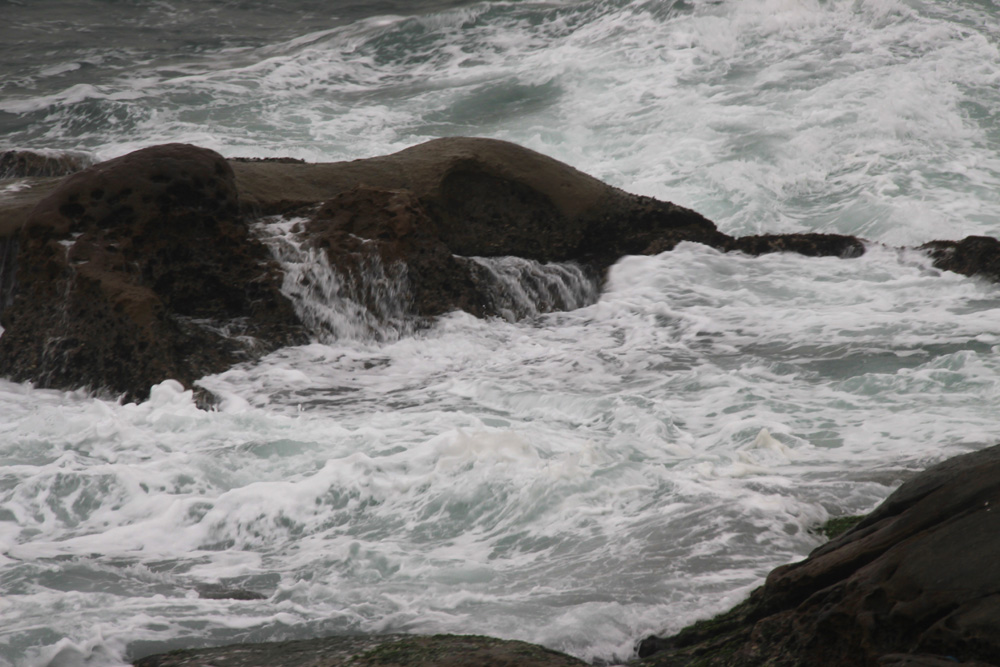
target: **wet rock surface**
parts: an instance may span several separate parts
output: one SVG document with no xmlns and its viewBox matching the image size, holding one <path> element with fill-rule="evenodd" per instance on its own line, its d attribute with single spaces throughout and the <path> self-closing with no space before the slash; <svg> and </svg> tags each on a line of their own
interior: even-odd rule
<svg viewBox="0 0 1000 667">
<path fill-rule="evenodd" d="M 133 664 L 137 667 L 288 667 L 572 667 L 587 665 L 581 661 L 564 654 L 524 642 L 503 640 L 478 636 L 441 635 L 430 636 L 393 635 L 364 635 L 296 641 L 238 645 L 225 647 L 179 651 L 142 658 Z"/>
<path fill-rule="evenodd" d="M 396 316 L 415 315 L 430 317 L 459 309 L 481 317 L 497 314 L 489 305 L 489 292 L 480 289 L 474 279 L 469 261 L 457 255 L 439 237 L 435 223 L 417 197 L 409 190 L 389 190 L 360 186 L 331 198 L 304 224 L 303 231 L 312 245 L 323 250 L 330 263 L 352 288 L 351 297 L 375 313 L 394 301 L 401 310 Z M 399 290 L 394 299 L 386 299 L 386 285 L 372 282 L 372 278 L 379 272 Z"/>
<path fill-rule="evenodd" d="M 844 534 L 812 552 L 806 560 L 775 569 L 749 599 L 726 614 L 692 626 L 669 638 L 650 637 L 640 644 L 638 665 L 678 666 L 683 665 L 887 665 L 1000 664 L 1000 569 L 996 566 L 1000 545 L 1000 445 L 977 452 L 960 456 L 933 467 L 906 482 L 879 507 Z"/>
<path fill-rule="evenodd" d="M 652 254 L 670 250 L 682 241 L 700 242 L 721 249 L 758 254 L 788 250 L 814 255 L 859 256 L 865 249 L 854 237 L 803 234 L 735 239 L 718 231 L 713 223 L 690 209 L 624 192 L 548 157 L 510 143 L 488 139 L 448 138 L 427 142 L 392 155 L 345 163 L 312 165 L 265 162 L 238 162 L 233 165 L 247 206 L 252 210 L 305 218 L 300 230 L 311 246 L 323 249 L 331 266 L 348 279 L 353 297 L 374 312 L 381 307 L 371 285 L 365 285 L 365 274 L 375 265 L 405 283 L 404 306 L 410 314 L 429 318 L 458 308 L 483 318 L 507 312 L 486 272 L 468 257 L 515 256 L 543 262 L 574 262 L 597 279 L 610 265 L 626 254 Z M 563 302 L 556 298 L 551 307 L 559 308 Z"/>
<path fill-rule="evenodd" d="M 303 242 L 322 251 L 346 285 L 344 293 L 376 310 L 386 284 L 365 284 L 376 263 L 390 282 L 399 282 L 402 315 L 432 317 L 458 308 L 480 316 L 501 314 L 484 273 L 468 256 L 515 255 L 543 261 L 574 261 L 602 270 L 624 254 L 672 248 L 679 241 L 725 242 L 713 223 L 686 208 L 624 193 L 553 159 L 506 142 L 478 139 L 442 139 L 382 157 L 343 163 L 312 165 L 280 160 L 229 162 L 209 150 L 183 145 L 152 147 L 86 169 L 59 181 L 33 185 L 32 195 L 0 210 L 0 236 L 2 240 L 0 374 L 18 381 L 30 380 L 45 387 L 106 389 L 130 399 L 144 399 L 151 385 L 172 377 L 189 386 L 196 379 L 284 345 L 305 341 L 307 333 L 290 301 L 280 293 L 282 276 L 263 244 L 249 233 L 249 224 L 264 213 L 300 218 Z"/>
<path fill-rule="evenodd" d="M 568 307 L 575 301 L 556 294 L 542 307 L 514 307 L 496 290 L 496 275 L 475 258 L 517 257 L 540 262 L 572 262 L 596 286 L 606 269 L 624 255 L 665 253 L 684 241 L 755 255 L 780 252 L 849 258 L 864 253 L 865 241 L 850 236 L 808 233 L 730 237 L 693 210 L 619 190 L 549 157 L 510 143 L 488 139 L 448 138 L 431 141 L 390 155 L 341 163 L 308 164 L 292 160 L 226 160 L 209 150 L 178 144 L 149 148 L 77 171 L 83 164 L 49 165 L 42 157 L 3 153 L 12 170 L 0 206 L 0 376 L 48 387 L 105 389 L 130 399 L 145 398 L 151 385 L 172 377 L 189 386 L 198 378 L 317 334 L 316 326 L 282 293 L 283 272 L 251 228 L 279 219 L 296 219 L 298 243 L 322 253 L 343 284 L 341 292 L 378 317 L 430 318 L 459 308 L 478 316 L 517 316 Z M 1000 242 L 972 236 L 960 242 L 939 241 L 923 246 L 939 268 L 1000 279 Z M 63 179 L 26 175 L 63 172 L 76 171 Z"/>
<path fill-rule="evenodd" d="M 91 158 L 85 154 L 69 152 L 40 152 L 24 150 L 7 150 L 0 153 L 0 180 L 6 179 L 30 177 L 44 177 L 65 176 L 81 170 L 93 164 Z"/>
<path fill-rule="evenodd" d="M 780 234 L 758 235 L 735 238 L 721 249 L 737 251 L 756 256 L 777 252 L 792 252 L 810 257 L 831 256 L 846 258 L 860 257 L 865 251 L 864 241 L 855 237 L 846 235 L 811 233 L 797 233 L 793 234 Z"/>
<path fill-rule="evenodd" d="M 991 237 L 979 236 L 970 236 L 958 241 L 933 241 L 919 247 L 930 255 L 936 268 L 970 276 L 980 276 L 992 281 L 1000 281 L 1000 241 Z"/>
<path fill-rule="evenodd" d="M 197 587 L 198 596 L 203 599 L 218 600 L 236 600 L 243 601 L 264 600 L 268 597 L 260 592 L 239 588 L 234 588 L 216 584 L 208 584 Z"/>
<path fill-rule="evenodd" d="M 0 340 L 0 373 L 17 381 L 31 380 L 42 386 L 107 388 L 130 399 L 145 398 L 151 385 L 171 377 L 189 385 L 198 378 L 282 345 L 307 340 L 290 305 L 279 293 L 280 277 L 264 246 L 252 239 L 238 211 L 238 198 L 230 165 L 213 151 L 185 145 L 166 145 L 138 151 L 70 175 L 32 209 L 17 237 L 14 278 L 0 322 L 5 330 Z"/>
</svg>

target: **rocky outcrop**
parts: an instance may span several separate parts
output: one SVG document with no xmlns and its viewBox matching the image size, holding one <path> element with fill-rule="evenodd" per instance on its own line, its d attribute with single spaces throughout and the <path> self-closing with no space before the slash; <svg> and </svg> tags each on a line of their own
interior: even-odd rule
<svg viewBox="0 0 1000 667">
<path fill-rule="evenodd" d="M 637 665 L 664 666 L 701 665 L 749 666 L 886 665 L 1000 664 L 1000 568 L 996 567 L 1000 544 L 1000 445 L 946 461 L 910 479 L 874 511 L 846 533 L 815 550 L 806 560 L 777 568 L 768 576 L 765 584 L 734 610 L 710 621 L 698 623 L 669 638 L 649 638 L 640 644 Z"/>
<path fill-rule="evenodd" d="M 71 154 L 50 155 L 27 151 L 7 151 L 0 154 L 0 318 L 6 307 L 10 306 L 13 299 L 16 262 L 19 247 L 18 236 L 26 218 L 37 203 L 55 189 L 59 179 L 54 177 L 67 175 L 85 167 L 87 163 L 82 156 Z"/>
<path fill-rule="evenodd" d="M 287 161 L 226 161 L 213 152 L 182 144 L 150 148 L 91 167 L 64 179 L 28 212 L 23 202 L 0 211 L 0 236 L 4 239 L 0 313 L 0 375 L 45 386 L 106 388 L 130 398 L 143 398 L 151 385 L 171 377 L 186 383 L 279 346 L 304 340 L 306 333 L 279 287 L 281 277 L 261 243 L 248 233 L 248 222 L 258 215 L 278 213 L 304 219 L 299 231 L 305 245 L 324 250 L 331 265 L 348 284 L 347 293 L 363 302 L 376 299 L 365 291 L 364 274 L 375 264 L 404 279 L 406 315 L 430 317 L 458 308 L 483 317 L 500 313 L 482 269 L 467 257 L 513 255 L 544 261 L 577 261 L 599 271 L 624 254 L 663 251 L 685 240 L 724 245 L 729 239 L 699 214 L 675 205 L 622 192 L 553 159 L 509 143 L 480 139 L 441 139 L 380 158 L 315 166 Z"/>
<path fill-rule="evenodd" d="M 369 283 L 373 271 L 390 272 L 390 278 L 406 293 L 395 296 L 399 306 L 405 308 L 408 314 L 431 317 L 458 309 L 483 317 L 496 314 L 489 291 L 476 281 L 473 263 L 455 253 L 438 235 L 437 226 L 417 196 L 409 190 L 389 190 L 360 186 L 329 199 L 304 225 L 303 232 L 313 245 L 324 251 L 331 264 L 353 287 L 351 297 L 374 313 L 385 307 L 383 290 Z"/>
<path fill-rule="evenodd" d="M 378 315 L 381 309 L 403 318 L 429 318 L 458 308 L 479 316 L 543 311 L 510 307 L 510 298 L 497 294 L 497 275 L 473 257 L 515 256 L 541 262 L 574 262 L 595 281 L 624 254 L 661 254 L 684 240 L 754 255 L 788 251 L 811 256 L 856 257 L 864 252 L 864 241 L 847 235 L 795 234 L 730 237 L 695 211 L 611 187 L 562 163 L 514 144 L 487 139 L 447 138 L 429 142 L 386 156 L 340 163 L 310 164 L 287 160 L 225 160 L 208 150 L 179 145 L 154 147 L 84 169 L 63 179 L 25 175 L 74 171 L 82 163 L 48 163 L 45 156 L 3 153 L 16 179 L 0 201 L 0 375 L 52 387 L 101 387 L 131 398 L 143 398 L 151 385 L 172 377 L 184 383 L 317 333 L 281 292 L 282 274 L 263 244 L 248 230 L 263 215 L 297 220 L 297 244 L 322 253 L 343 284 L 341 292 Z M 926 247 L 939 267 L 999 277 L 990 240 L 971 238 L 958 243 L 936 242 Z M 546 309 L 568 308 L 570 302 L 557 294 Z M 393 292 L 393 307 L 385 306 L 385 292 Z"/>
<path fill-rule="evenodd" d="M 513 255 L 541 261 L 578 261 L 605 268 L 626 254 L 653 254 L 670 250 L 682 240 L 702 243 L 726 251 L 739 251 L 755 255 L 786 250 L 808 255 L 858 256 L 864 252 L 864 243 L 855 237 L 824 234 L 771 235 L 734 238 L 719 231 L 714 223 L 688 208 L 629 193 L 608 185 L 565 164 L 515 144 L 496 140 L 468 138 L 444 138 L 421 144 L 392 155 L 334 164 L 291 164 L 268 161 L 237 162 L 233 164 L 244 205 L 251 213 L 311 215 L 310 206 L 326 201 L 325 210 L 313 220 L 317 230 L 327 221 L 337 224 L 336 210 L 366 222 L 351 233 L 367 239 L 395 237 L 396 214 L 382 219 L 350 212 L 359 206 L 376 211 L 380 200 L 404 194 L 422 218 L 420 230 L 458 256 L 490 256 Z"/>
<path fill-rule="evenodd" d="M 31 380 L 42 386 L 108 388 L 129 398 L 144 398 L 152 384 L 170 377 L 189 384 L 208 372 L 219 371 L 269 349 L 307 339 L 289 304 L 279 293 L 280 277 L 264 246 L 252 239 L 239 212 L 235 180 L 228 162 L 212 151 L 185 145 L 166 145 L 139 151 L 71 175 L 31 210 L 18 236 L 13 294 L 2 314 L 3 335 L 0 339 L 0 373 L 15 380 Z"/>
<path fill-rule="evenodd" d="M 818 234 L 776 235 L 735 239 L 718 231 L 713 223 L 694 211 L 673 204 L 626 193 L 548 157 L 510 143 L 488 139 L 448 138 L 427 142 L 392 155 L 344 163 L 317 165 L 241 161 L 233 164 L 245 206 L 250 211 L 304 217 L 300 232 L 311 246 L 323 249 L 330 264 L 352 284 L 352 296 L 374 312 L 379 309 L 378 295 L 365 285 L 364 273 L 374 265 L 393 268 L 406 282 L 405 306 L 412 316 L 429 317 L 458 309 L 480 316 L 498 315 L 502 309 L 493 286 L 481 267 L 467 257 L 515 256 L 545 262 L 575 262 L 595 276 L 626 254 L 653 254 L 671 250 L 681 241 L 700 242 L 726 251 L 737 250 L 754 255 L 786 250 L 812 255 L 858 256 L 865 250 L 862 242 L 852 237 Z"/>
<path fill-rule="evenodd" d="M 387 156 L 330 164 L 286 164 L 271 162 L 233 162 L 243 204 L 249 212 L 267 214 L 307 214 L 309 206 L 328 201 L 362 186 L 370 190 L 407 191 L 434 223 L 431 233 L 459 256 L 514 255 L 544 261 L 587 261 L 608 265 L 624 254 L 645 253 L 654 242 L 665 250 L 683 239 L 716 245 L 729 240 L 710 221 L 695 212 L 676 205 L 626 193 L 558 161 L 507 141 L 469 138 L 445 138 L 427 142 Z"/>
<path fill-rule="evenodd" d="M 91 158 L 85 154 L 68 152 L 40 152 L 24 150 L 9 150 L 0 153 L 0 180 L 13 178 L 66 176 L 81 170 L 92 164 Z"/>
<path fill-rule="evenodd" d="M 970 236 L 958 241 L 933 241 L 919 247 L 929 254 L 935 267 L 969 276 L 979 276 L 994 281 L 1000 281 L 1000 241 L 991 237 L 979 236 Z"/>
<path fill-rule="evenodd" d="M 858 257 L 864 254 L 865 246 L 862 240 L 852 236 L 846 235 L 811 233 L 795 233 L 791 234 L 780 234 L 758 235 L 734 238 L 722 248 L 729 251 L 737 251 L 756 256 L 777 252 L 792 252 L 810 257 L 831 256 L 846 258 Z"/>
<path fill-rule="evenodd" d="M 297 641 L 238 645 L 217 648 L 175 651 L 170 653 L 145 657 L 136 661 L 134 667 L 200 667 L 207 665 L 222 667 L 387 667 L 581 667 L 587 664 L 570 656 L 532 644 L 477 636 L 440 635 L 432 636 L 398 635 L 359 635 Z"/>
</svg>

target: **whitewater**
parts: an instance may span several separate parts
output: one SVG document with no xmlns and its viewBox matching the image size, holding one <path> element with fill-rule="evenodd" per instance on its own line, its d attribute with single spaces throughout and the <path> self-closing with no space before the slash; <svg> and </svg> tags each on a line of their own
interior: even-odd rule
<svg viewBox="0 0 1000 667">
<path fill-rule="evenodd" d="M 0 380 L 0 665 L 7 667 L 119 667 L 138 657 L 175 648 L 365 632 L 473 633 L 528 640 L 605 665 L 628 659 L 642 636 L 677 629 L 738 603 L 775 566 L 801 558 L 824 540 L 814 530 L 828 518 L 870 511 L 916 469 L 996 442 L 1000 395 L 1000 286 L 936 269 L 914 246 L 935 239 L 1000 235 L 1000 10 L 994 0 L 737 0 L 493 2 L 260 2 L 0 0 L 0 147 L 78 153 L 98 162 L 149 145 L 180 140 L 237 156 L 334 161 L 386 154 L 438 136 L 469 135 L 510 140 L 551 156 L 613 185 L 696 209 L 732 235 L 805 231 L 852 234 L 868 239 L 867 253 L 851 260 L 776 254 L 754 258 L 685 242 L 661 256 L 623 258 L 598 282 L 571 265 L 544 266 L 513 258 L 478 260 L 508 292 L 509 316 L 488 321 L 453 312 L 422 328 L 406 322 L 392 300 L 401 275 L 373 272 L 386 311 L 373 318 L 340 289 L 317 259 L 299 252 L 283 221 L 263 220 L 255 228 L 287 269 L 286 291 L 311 323 L 316 340 L 198 381 L 219 403 L 200 410 L 193 392 L 170 380 L 153 387 L 148 402 L 127 405 L 108 395 L 50 390 Z M 546 312 L 546 294 L 559 292 L 564 312 Z M 252 591 L 251 599 L 216 599 L 222 590 Z M 0 180 L 0 198 L 21 186 Z"/>
</svg>

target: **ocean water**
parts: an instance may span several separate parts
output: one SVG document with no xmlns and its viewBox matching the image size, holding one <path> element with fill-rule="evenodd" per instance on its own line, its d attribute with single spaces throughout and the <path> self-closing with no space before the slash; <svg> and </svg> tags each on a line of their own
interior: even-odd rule
<svg viewBox="0 0 1000 667">
<path fill-rule="evenodd" d="M 934 269 L 913 247 L 931 239 L 1000 234 L 1000 8 L 994 0 L 626 0 L 359 2 L 231 0 L 0 0 L 0 147 L 89 152 L 97 161 L 166 141 L 192 142 L 231 156 L 290 156 L 323 162 L 382 154 L 442 135 L 476 135 L 511 140 L 553 156 L 619 187 L 695 208 L 731 234 L 814 231 L 859 234 L 871 242 L 863 258 L 745 257 L 687 243 L 656 257 L 624 257 L 598 286 L 573 267 L 479 258 L 509 294 L 508 318 L 482 321 L 458 312 L 416 330 L 393 308 L 392 293 L 405 274 L 373 266 L 372 286 L 387 296 L 379 318 L 358 308 L 321 262 L 299 251 L 285 221 L 265 220 L 257 228 L 289 269 L 286 289 L 314 325 L 315 341 L 199 381 L 222 398 L 218 410 L 203 411 L 177 382 L 163 382 L 142 405 L 0 381 L 0 666 L 107 667 L 179 647 L 360 632 L 480 633 L 532 641 L 604 664 L 625 660 L 643 635 L 680 628 L 739 602 L 771 570 L 821 544 L 814 527 L 830 517 L 869 511 L 911 473 L 943 458 L 996 443 L 1000 402 L 1000 286 Z M 211 599 L 221 587 L 258 592 L 258 600 Z M 569 310 L 547 313 L 545 295 L 556 293 Z"/>
</svg>

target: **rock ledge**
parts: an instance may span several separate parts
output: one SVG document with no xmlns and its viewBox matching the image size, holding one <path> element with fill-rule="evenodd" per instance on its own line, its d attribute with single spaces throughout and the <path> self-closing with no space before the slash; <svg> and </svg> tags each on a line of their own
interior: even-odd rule
<svg viewBox="0 0 1000 667">
<path fill-rule="evenodd" d="M 1000 445 L 950 459 L 913 477 L 848 532 L 813 551 L 806 560 L 776 568 L 749 598 L 726 614 L 693 625 L 668 638 L 650 637 L 640 643 L 638 665 L 681 667 L 691 665 L 717 666 L 906 665 L 918 666 L 1000 664 L 1000 568 L 996 567 L 1000 544 Z"/>
<path fill-rule="evenodd" d="M 529 643 L 468 635 L 361 635 L 296 641 L 239 645 L 206 649 L 184 650 L 146 657 L 134 662 L 135 667 L 260 667 L 567 667 L 583 667 L 586 663 L 567 655 Z"/>
</svg>

